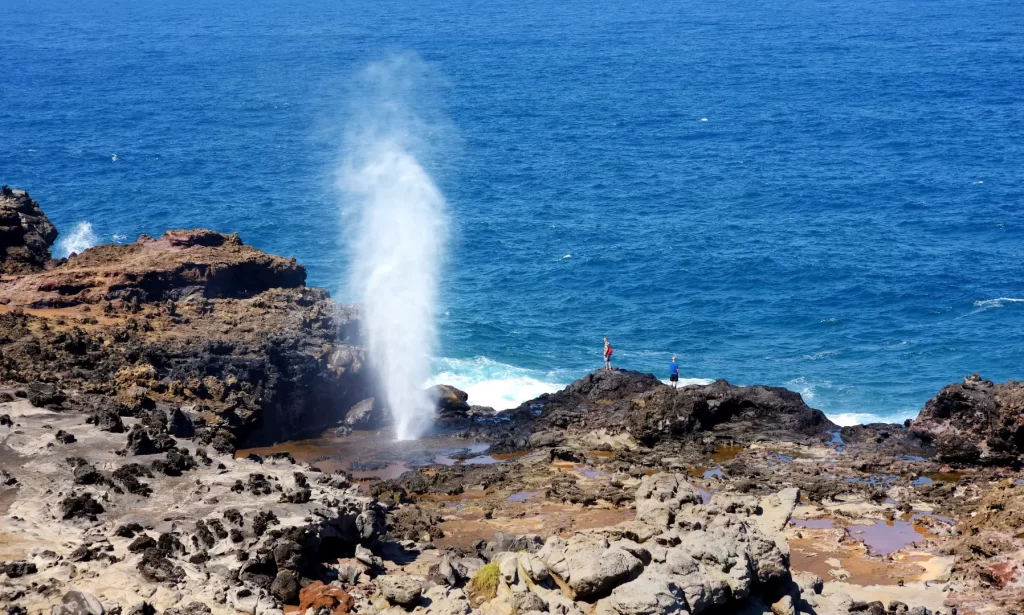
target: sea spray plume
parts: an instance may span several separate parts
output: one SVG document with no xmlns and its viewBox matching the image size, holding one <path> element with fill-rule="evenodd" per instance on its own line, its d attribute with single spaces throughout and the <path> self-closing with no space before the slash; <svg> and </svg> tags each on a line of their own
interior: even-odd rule
<svg viewBox="0 0 1024 615">
<path fill-rule="evenodd" d="M 399 57 L 371 65 L 358 76 L 355 103 L 347 124 L 344 159 L 337 179 L 347 207 L 355 216 L 350 282 L 352 293 L 363 306 L 363 331 L 371 363 L 393 419 L 397 439 L 414 439 L 422 435 L 431 423 L 435 404 L 424 388 L 431 373 L 431 358 L 435 349 L 438 282 L 446 240 L 445 200 L 423 164 L 442 131 L 440 125 L 411 105 L 430 98 L 418 96 L 428 72 L 425 64 L 411 57 Z"/>
<path fill-rule="evenodd" d="M 92 224 L 88 222 L 79 222 L 72 231 L 68 235 L 61 237 L 57 243 L 55 251 L 58 257 L 67 257 L 74 253 L 80 253 L 91 247 L 96 246 L 99 240 L 93 229 Z"/>
</svg>

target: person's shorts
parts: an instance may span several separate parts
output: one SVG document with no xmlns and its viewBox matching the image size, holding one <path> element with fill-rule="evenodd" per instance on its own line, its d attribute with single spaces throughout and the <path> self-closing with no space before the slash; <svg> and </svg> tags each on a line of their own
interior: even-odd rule
<svg viewBox="0 0 1024 615">
<path fill-rule="evenodd" d="M 671 374 L 670 377 L 670 381 L 673 382 L 677 382 L 678 380 L 678 374 Z"/>
</svg>

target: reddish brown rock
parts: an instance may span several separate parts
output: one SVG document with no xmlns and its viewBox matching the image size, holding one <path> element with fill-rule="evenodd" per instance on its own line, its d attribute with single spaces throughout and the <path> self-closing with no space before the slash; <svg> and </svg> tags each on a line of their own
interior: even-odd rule
<svg viewBox="0 0 1024 615">
<path fill-rule="evenodd" d="M 350 612 L 354 604 L 353 598 L 341 588 L 330 585 L 326 585 L 320 581 L 316 581 L 301 589 L 299 593 L 299 612 L 304 613 L 311 608 L 316 612 L 325 607 L 329 609 L 332 615 L 341 615 Z"/>
<path fill-rule="evenodd" d="M 239 237 L 206 230 L 172 230 L 155 240 L 145 235 L 132 245 L 99 245 L 62 262 L 50 261 L 44 269 L 40 263 L 49 259 L 48 246 L 56 234 L 36 203 L 19 191 L 6 190 L 0 198 L 0 217 L 17 211 L 23 232 L 19 241 L 39 244 L 30 260 L 22 249 L 16 273 L 0 277 L 0 382 L 20 384 L 42 383 L 70 394 L 61 409 L 89 411 L 102 407 L 126 417 L 148 413 L 165 414 L 179 408 L 194 425 L 196 439 L 218 451 L 229 452 L 244 439 L 259 445 L 314 432 L 337 422 L 353 404 L 372 395 L 370 381 L 363 369 L 363 350 L 357 345 L 358 313 L 353 307 L 334 304 L 326 290 L 305 287 L 305 269 L 294 260 L 270 255 L 243 244 Z"/>
<path fill-rule="evenodd" d="M 39 308 L 66 307 L 117 300 L 125 300 L 142 303 L 184 299 L 249 298 L 272 288 L 299 288 L 305 284 L 306 270 L 293 260 L 267 254 L 243 244 L 237 235 L 226 235 L 201 229 L 169 231 L 156 240 L 143 235 L 135 244 L 96 246 L 70 258 L 67 262 L 50 270 L 0 283 L 0 294 L 13 304 Z"/>
</svg>

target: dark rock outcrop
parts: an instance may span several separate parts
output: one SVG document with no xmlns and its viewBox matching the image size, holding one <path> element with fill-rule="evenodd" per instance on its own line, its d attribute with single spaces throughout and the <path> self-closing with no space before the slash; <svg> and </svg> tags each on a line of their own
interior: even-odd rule
<svg viewBox="0 0 1024 615">
<path fill-rule="evenodd" d="M 912 424 L 910 432 L 934 444 L 937 456 L 942 460 L 959 463 L 974 463 L 1017 464 L 1024 455 L 1024 382 L 1013 381 L 997 384 L 974 375 L 965 379 L 963 383 L 947 386 L 928 402 Z"/>
<path fill-rule="evenodd" d="M 556 393 L 543 395 L 507 413 L 514 425 L 511 447 L 525 447 L 544 438 L 544 430 L 586 431 L 605 428 L 611 432 L 627 431 L 642 444 L 651 446 L 660 442 L 682 440 L 704 432 L 714 431 L 717 435 L 738 441 L 751 441 L 775 437 L 786 439 L 817 439 L 826 431 L 837 428 L 821 411 L 808 407 L 799 394 L 780 387 L 752 386 L 733 386 L 722 379 L 708 385 L 683 386 L 677 389 L 664 385 L 654 375 L 622 370 L 601 370 L 588 375 Z"/>
<path fill-rule="evenodd" d="M 58 235 L 57 230 L 40 208 L 38 203 L 30 198 L 27 192 L 20 190 L 14 190 L 5 185 L 0 187 L 0 273 L 23 274 L 41 270 L 51 260 L 50 247 Z"/>
</svg>

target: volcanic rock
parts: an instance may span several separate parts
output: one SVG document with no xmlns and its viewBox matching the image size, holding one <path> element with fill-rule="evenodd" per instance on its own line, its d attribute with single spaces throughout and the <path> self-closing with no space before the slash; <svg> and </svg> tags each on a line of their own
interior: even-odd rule
<svg viewBox="0 0 1024 615">
<path fill-rule="evenodd" d="M 436 406 L 438 414 L 441 417 L 465 415 L 471 407 L 467 402 L 468 398 L 468 394 L 452 386 L 444 384 L 439 384 L 428 389 L 428 394 L 431 398 L 436 400 Z"/>
<path fill-rule="evenodd" d="M 37 202 L 31 199 L 27 192 L 10 188 L 4 184 L 0 189 L 0 273 L 22 274 L 41 270 L 51 260 L 50 247 L 58 235 L 57 230 L 42 211 Z"/>
<path fill-rule="evenodd" d="M 386 413 L 381 404 L 377 402 L 376 398 L 372 397 L 363 400 L 351 407 L 347 412 L 345 418 L 345 425 L 354 429 L 374 429 L 379 427 L 386 422 Z"/>
<path fill-rule="evenodd" d="M 100 428 L 115 431 L 122 428 L 108 411 L 122 406 L 121 416 L 137 416 L 140 409 L 172 413 L 161 430 L 179 438 L 195 437 L 218 452 L 231 453 L 241 439 L 273 441 L 335 424 L 352 404 L 369 396 L 371 385 L 363 369 L 363 351 L 357 346 L 358 318 L 355 308 L 334 304 L 325 290 L 305 288 L 305 269 L 294 260 L 270 255 L 243 244 L 238 237 L 205 230 L 169 231 L 157 240 L 143 236 L 134 244 L 96 246 L 63 262 L 49 261 L 48 246 L 57 234 L 34 202 L 21 192 L 4 189 L 0 201 L 0 271 L 15 274 L 0 278 L 0 379 L 28 384 L 26 394 L 38 407 L 64 408 L 67 390 L 77 393 L 73 401 L 105 399 L 105 403 L 89 401 Z M 132 443 L 131 455 L 166 451 L 169 445 L 142 453 Z M 195 425 L 179 410 L 188 404 Z M 58 374 L 60 389 L 52 382 Z"/>
<path fill-rule="evenodd" d="M 98 599 L 90 594 L 79 591 L 69 591 L 63 597 L 60 605 L 53 608 L 50 615 L 105 615 L 105 609 Z"/>
<path fill-rule="evenodd" d="M 387 575 L 376 578 L 376 583 L 382 594 L 390 603 L 406 607 L 412 607 L 419 601 L 422 591 L 423 579 L 406 575 Z"/>
<path fill-rule="evenodd" d="M 540 396 L 507 413 L 512 421 L 512 442 L 500 442 L 497 450 L 513 450 L 530 446 L 541 438 L 558 441 L 548 437 L 548 430 L 562 430 L 575 433 L 605 429 L 608 434 L 626 433 L 641 444 L 652 446 L 660 442 L 680 440 L 711 431 L 737 441 L 752 441 L 768 438 L 814 440 L 829 430 L 837 428 L 821 411 L 808 407 L 799 394 L 780 387 L 751 386 L 739 387 L 720 379 L 709 385 L 695 385 L 673 388 L 663 384 L 654 375 L 622 370 L 600 370 L 574 382 L 561 391 Z"/>
<path fill-rule="evenodd" d="M 978 378 L 967 378 L 963 383 L 950 385 L 942 389 L 936 396 L 929 400 L 911 426 L 912 433 L 933 442 L 940 458 L 951 462 L 970 463 L 977 461 L 992 463 L 1007 464 L 1024 457 L 1024 382 L 1010 381 L 1000 384 Z"/>
<path fill-rule="evenodd" d="M 77 518 L 84 518 L 95 519 L 97 515 L 104 512 L 104 507 L 94 499 L 91 493 L 85 493 L 77 495 L 72 495 L 61 501 L 60 505 L 63 517 L 66 520 Z"/>
</svg>

